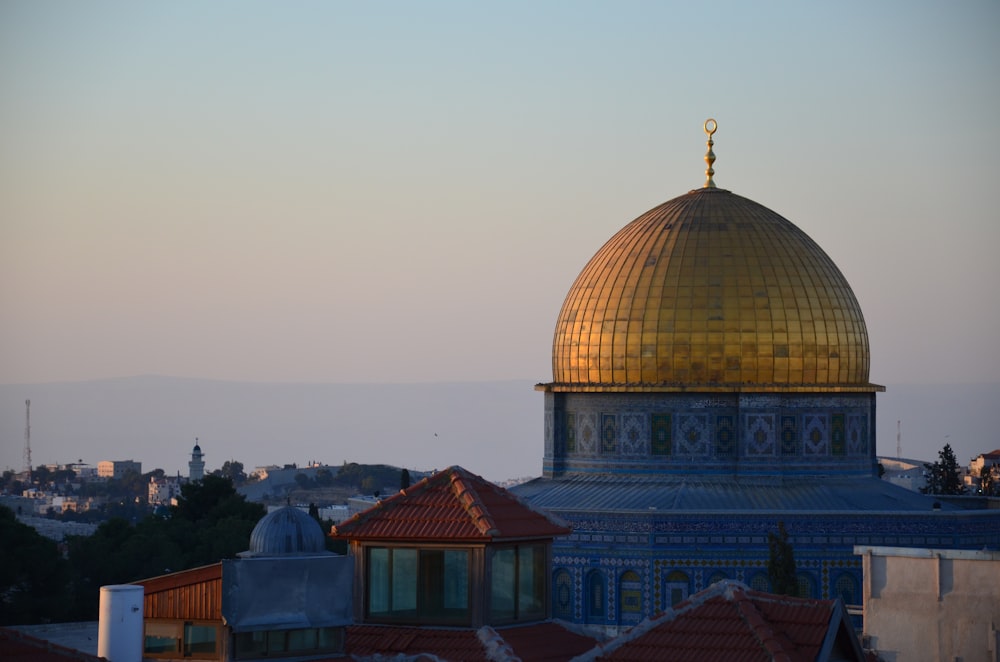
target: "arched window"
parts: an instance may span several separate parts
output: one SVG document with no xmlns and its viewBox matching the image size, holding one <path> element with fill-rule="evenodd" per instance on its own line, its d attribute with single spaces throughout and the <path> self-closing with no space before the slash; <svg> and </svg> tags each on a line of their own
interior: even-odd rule
<svg viewBox="0 0 1000 662">
<path fill-rule="evenodd" d="M 664 580 L 664 593 L 665 607 L 673 607 L 688 597 L 690 590 L 690 578 L 683 572 L 675 570 L 667 575 Z"/>
<path fill-rule="evenodd" d="M 554 576 L 553 605 L 553 617 L 568 620 L 573 620 L 573 584 L 571 575 L 567 569 L 562 568 L 556 571 Z"/>
<path fill-rule="evenodd" d="M 768 577 L 766 573 L 761 572 L 754 575 L 750 580 L 749 585 L 751 589 L 762 592 L 770 592 L 771 589 Z"/>
<path fill-rule="evenodd" d="M 797 596 L 803 598 L 812 598 L 816 597 L 815 586 L 812 578 L 808 573 L 800 572 L 796 574 L 797 588 Z"/>
<path fill-rule="evenodd" d="M 720 571 L 716 571 L 710 576 L 707 585 L 711 586 L 712 585 L 728 578 L 725 573 Z"/>
<path fill-rule="evenodd" d="M 858 581 L 850 574 L 844 572 L 836 581 L 834 585 L 835 597 L 841 598 L 845 605 L 859 605 L 862 601 L 858 587 Z"/>
<path fill-rule="evenodd" d="M 638 573 L 630 570 L 622 574 L 619 581 L 619 616 L 621 624 L 638 623 L 642 617 L 642 593 L 641 580 Z"/>
<path fill-rule="evenodd" d="M 604 575 L 601 571 L 596 569 L 588 572 L 586 576 L 585 589 L 586 600 L 585 609 L 585 618 L 587 622 L 603 622 L 605 618 L 607 593 Z"/>
</svg>

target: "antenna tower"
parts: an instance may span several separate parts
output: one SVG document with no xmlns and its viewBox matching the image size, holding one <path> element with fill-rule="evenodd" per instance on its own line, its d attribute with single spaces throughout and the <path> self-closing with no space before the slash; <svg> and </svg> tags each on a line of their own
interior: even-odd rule
<svg viewBox="0 0 1000 662">
<path fill-rule="evenodd" d="M 901 449 L 901 421 L 897 419 L 897 432 L 896 457 L 899 458 L 902 456 Z"/>
<path fill-rule="evenodd" d="M 30 436 L 30 399 L 25 401 L 26 407 L 25 438 L 25 443 L 23 459 L 24 463 L 24 472 L 30 480 L 31 472 L 31 459 Z"/>
</svg>

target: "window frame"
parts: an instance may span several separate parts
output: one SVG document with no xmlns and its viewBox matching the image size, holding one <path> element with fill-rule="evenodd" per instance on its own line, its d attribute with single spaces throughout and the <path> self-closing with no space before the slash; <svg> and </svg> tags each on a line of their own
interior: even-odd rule
<svg viewBox="0 0 1000 662">
<path fill-rule="evenodd" d="M 363 610 L 364 621 L 369 623 L 422 624 L 465 626 L 471 625 L 474 612 L 472 587 L 474 551 L 472 547 L 436 546 L 377 545 L 364 545 Z M 394 579 L 398 564 L 395 557 L 402 552 L 415 552 L 416 575 L 413 590 L 415 594 L 415 606 L 411 609 L 393 609 L 393 603 L 397 596 L 398 587 Z M 461 553 L 465 555 L 464 583 L 465 587 L 465 608 L 445 607 L 447 582 L 454 578 L 454 573 L 447 572 L 448 566 L 447 557 L 448 553 Z M 386 611 L 373 612 L 372 555 L 380 551 L 386 551 L 386 594 L 384 598 L 388 606 Z M 435 587 L 442 603 L 435 606 Z M 441 555 L 440 563 L 434 562 L 437 555 Z"/>
<path fill-rule="evenodd" d="M 551 545 L 543 541 L 535 541 L 498 545 L 491 548 L 488 557 L 489 596 L 487 606 L 489 615 L 488 622 L 495 625 L 541 621 L 548 618 L 550 611 L 549 558 Z M 497 574 L 494 566 L 499 554 L 513 550 L 514 556 L 512 586 L 509 587 L 513 601 L 512 616 L 502 616 L 497 613 L 496 605 L 497 593 Z M 523 565 L 522 550 L 534 550 L 531 560 L 531 575 L 528 579 L 531 583 L 530 598 L 537 608 L 526 607 L 523 603 L 525 592 L 522 583 L 522 571 Z"/>
</svg>

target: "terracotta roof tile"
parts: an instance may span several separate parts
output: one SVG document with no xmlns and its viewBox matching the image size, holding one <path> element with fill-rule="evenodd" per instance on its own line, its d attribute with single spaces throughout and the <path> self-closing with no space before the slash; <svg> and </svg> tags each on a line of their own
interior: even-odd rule
<svg viewBox="0 0 1000 662">
<path fill-rule="evenodd" d="M 10 662 L 99 662 L 105 659 L 84 652 L 65 647 L 7 628 L 0 628 L 0 659 Z"/>
<path fill-rule="evenodd" d="M 596 639 L 570 630 L 556 622 L 548 622 L 502 628 L 483 627 L 478 630 L 380 625 L 358 625 L 349 627 L 346 634 L 346 652 L 355 659 L 363 660 L 370 657 L 425 656 L 430 660 L 472 662 L 505 659 L 527 662 L 564 662 L 593 648 Z"/>
<path fill-rule="evenodd" d="M 570 528 L 554 517 L 536 510 L 509 492 L 458 466 L 453 466 L 422 480 L 398 494 L 381 501 L 375 506 L 333 527 L 330 536 L 350 539 L 383 540 L 404 539 L 410 541 L 485 541 L 513 539 L 549 538 L 569 534 Z"/>
<path fill-rule="evenodd" d="M 744 661 L 753 662 L 816 660 L 832 632 L 842 625 L 843 617 L 836 600 L 818 600 L 775 595 L 751 590 L 739 582 L 725 581 L 715 584 L 657 617 L 646 621 L 621 636 L 583 656 L 581 660 L 609 660 L 633 662 L 666 659 L 679 661 L 720 662 Z"/>
</svg>

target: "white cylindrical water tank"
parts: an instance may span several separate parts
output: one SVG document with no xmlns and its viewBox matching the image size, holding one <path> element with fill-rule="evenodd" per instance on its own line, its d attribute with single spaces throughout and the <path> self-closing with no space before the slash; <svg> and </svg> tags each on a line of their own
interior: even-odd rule
<svg viewBox="0 0 1000 662">
<path fill-rule="evenodd" d="M 143 604 L 144 590 L 142 585 L 109 585 L 101 587 L 100 593 L 98 644 L 98 654 L 111 662 L 141 662 L 142 657 L 143 627 Z"/>
</svg>

